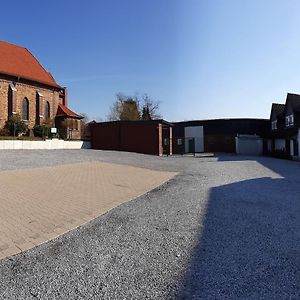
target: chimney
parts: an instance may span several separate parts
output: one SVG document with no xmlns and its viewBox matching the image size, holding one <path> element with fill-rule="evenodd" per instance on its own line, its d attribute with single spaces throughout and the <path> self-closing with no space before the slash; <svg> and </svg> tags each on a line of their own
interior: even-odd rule
<svg viewBox="0 0 300 300">
<path fill-rule="evenodd" d="M 68 92 L 67 87 L 64 87 L 64 94 L 63 105 L 67 107 L 68 107 Z"/>
</svg>

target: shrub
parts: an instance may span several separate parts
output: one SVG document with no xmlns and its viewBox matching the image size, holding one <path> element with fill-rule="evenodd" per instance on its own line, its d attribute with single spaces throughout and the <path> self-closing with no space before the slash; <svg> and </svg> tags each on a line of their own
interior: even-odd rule
<svg viewBox="0 0 300 300">
<path fill-rule="evenodd" d="M 15 136 L 25 135 L 26 134 L 28 130 L 28 126 L 27 125 L 21 118 L 19 114 L 15 114 L 11 116 L 8 119 L 5 124 L 4 129 L 7 130 L 10 135 Z"/>
<path fill-rule="evenodd" d="M 0 136 L 9 136 L 9 130 L 7 128 L 4 128 L 0 129 Z"/>
<path fill-rule="evenodd" d="M 49 137 L 51 132 L 51 126 L 43 124 L 44 125 L 35 125 L 33 129 L 34 133 L 34 136 L 39 137 L 46 138 L 44 137 Z"/>
<path fill-rule="evenodd" d="M 46 138 L 51 136 L 52 119 L 48 118 L 44 120 L 44 122 L 40 125 L 35 125 L 33 129 L 34 133 L 34 136 L 39 137 Z"/>
<path fill-rule="evenodd" d="M 292 158 L 292 156 L 283 149 L 284 150 L 280 150 L 276 149 L 277 150 L 272 151 L 271 155 L 276 158 L 285 159 L 291 160 Z"/>
</svg>

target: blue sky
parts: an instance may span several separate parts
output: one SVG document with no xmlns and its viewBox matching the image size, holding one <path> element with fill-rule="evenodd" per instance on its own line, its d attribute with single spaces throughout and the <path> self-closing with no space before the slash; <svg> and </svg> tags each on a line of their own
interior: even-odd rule
<svg viewBox="0 0 300 300">
<path fill-rule="evenodd" d="M 54 76 L 58 83 L 69 88 L 69 103 L 71 108 L 79 113 L 85 112 L 92 118 L 105 118 L 116 93 L 120 92 L 131 95 L 147 93 L 154 99 L 161 101 L 161 112 L 164 118 L 171 121 L 180 120 L 231 117 L 255 117 L 268 118 L 272 101 L 284 102 L 287 92 L 300 93 L 300 1 L 254 0 L 249 1 L 213 0 L 133 0 L 39 1 L 35 0 L 21 1 L 16 0 L 12 3 L 5 1 L 1 7 L 1 22 L 3 26 L 0 39 L 27 47 Z"/>
</svg>

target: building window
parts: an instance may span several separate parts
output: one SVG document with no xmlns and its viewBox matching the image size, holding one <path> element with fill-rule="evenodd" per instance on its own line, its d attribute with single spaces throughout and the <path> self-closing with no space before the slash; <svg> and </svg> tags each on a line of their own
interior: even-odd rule
<svg viewBox="0 0 300 300">
<path fill-rule="evenodd" d="M 293 114 L 285 117 L 287 118 L 285 119 L 286 123 L 286 127 L 293 126 L 294 124 L 294 118 Z"/>
<path fill-rule="evenodd" d="M 273 120 L 271 124 L 272 130 L 277 130 L 277 120 L 274 121 Z"/>
<path fill-rule="evenodd" d="M 17 111 L 15 111 L 16 101 L 16 94 L 17 90 L 14 84 L 12 83 L 10 83 L 9 86 L 10 87 L 8 91 L 8 112 L 9 116 L 10 116 Z"/>
<path fill-rule="evenodd" d="M 50 104 L 47 100 L 45 104 L 45 109 L 44 113 L 45 115 L 45 119 L 49 119 L 50 117 Z"/>
<path fill-rule="evenodd" d="M 25 98 L 23 99 L 22 108 L 22 119 L 27 121 L 28 119 L 29 121 L 29 102 L 27 98 Z"/>
<path fill-rule="evenodd" d="M 183 139 L 179 138 L 177 140 L 177 145 L 182 145 L 182 140 Z"/>
</svg>

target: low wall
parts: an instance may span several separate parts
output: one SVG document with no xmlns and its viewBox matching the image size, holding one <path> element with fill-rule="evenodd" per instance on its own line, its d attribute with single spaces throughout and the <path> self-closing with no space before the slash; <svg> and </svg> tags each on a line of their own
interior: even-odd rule
<svg viewBox="0 0 300 300">
<path fill-rule="evenodd" d="M 90 142 L 82 141 L 66 141 L 58 139 L 48 139 L 50 140 L 40 141 L 18 140 L 0 140 L 0 150 L 9 149 L 89 149 L 92 147 L 91 146 Z"/>
</svg>

